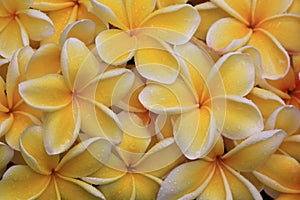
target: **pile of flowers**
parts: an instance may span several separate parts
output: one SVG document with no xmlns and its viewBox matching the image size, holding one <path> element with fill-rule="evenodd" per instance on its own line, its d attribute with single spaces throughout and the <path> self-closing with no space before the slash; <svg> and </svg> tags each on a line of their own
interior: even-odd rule
<svg viewBox="0 0 300 200">
<path fill-rule="evenodd" d="M 185 199 L 262 199 L 268 195 L 279 200 L 300 199 L 300 0 L 222 0 L 200 1 L 174 0 L 0 0 L 0 199 L 12 200 L 17 199 L 101 199 L 114 200 L 121 199 L 158 200 Z"/>
</svg>

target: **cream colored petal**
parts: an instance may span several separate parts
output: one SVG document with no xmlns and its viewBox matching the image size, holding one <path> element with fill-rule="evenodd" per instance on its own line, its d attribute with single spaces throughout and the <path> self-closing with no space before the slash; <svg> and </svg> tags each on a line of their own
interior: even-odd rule
<svg viewBox="0 0 300 200">
<path fill-rule="evenodd" d="M 261 131 L 264 127 L 262 116 L 256 105 L 248 99 L 229 95 L 225 97 L 218 97 L 212 100 L 214 103 L 213 113 L 216 118 L 217 126 L 222 130 L 222 134 L 226 137 L 233 139 L 240 139 L 245 138 L 253 134 Z M 224 110 L 223 105 L 224 100 L 226 104 L 225 113 L 224 117 Z"/>
<path fill-rule="evenodd" d="M 250 0 L 243 0 L 236 2 L 238 1 L 232 0 L 212 0 L 212 2 L 216 4 L 216 5 L 224 10 L 235 18 L 244 23 L 247 24 L 251 21 L 251 7 L 252 1 Z"/>
<path fill-rule="evenodd" d="M 202 160 L 197 160 L 180 165 L 173 170 L 166 178 L 163 182 L 157 197 L 158 200 L 186 199 L 195 199 L 205 188 L 211 180 L 215 170 L 215 164 Z"/>
<path fill-rule="evenodd" d="M 263 73 L 262 77 L 265 78 L 269 79 L 274 80 L 284 77 L 288 71 L 290 63 L 290 61 L 287 53 L 279 42 L 272 35 L 265 31 L 261 29 L 256 29 L 248 43 L 250 45 L 258 49 L 259 53 L 261 54 L 262 62 L 262 73 Z"/>
<path fill-rule="evenodd" d="M 29 44 L 29 42 L 27 34 L 24 29 L 24 27 L 20 26 L 18 22 L 15 20 L 13 20 L 1 31 L 0 36 L 0 40 L 3 41 L 9 41 L 7 42 L 1 42 L 0 45 L 0 55 L 6 58 L 11 58 L 11 57 L 16 50 L 20 48 Z"/>
<path fill-rule="evenodd" d="M 189 41 L 195 32 L 200 22 L 200 18 L 198 14 L 196 9 L 191 6 L 187 4 L 176 4 L 178 5 L 173 5 L 163 8 L 157 10 L 150 14 L 141 25 L 141 27 L 146 28 L 145 32 L 152 35 L 154 37 L 160 38 L 162 40 L 176 45 L 183 44 Z M 171 20 L 177 23 L 170 23 Z"/>
<path fill-rule="evenodd" d="M 229 166 L 238 171 L 250 172 L 258 168 L 264 164 L 268 159 L 278 148 L 283 140 L 286 136 L 285 132 L 281 130 L 271 130 L 269 131 L 265 131 L 257 133 L 249 137 L 227 153 L 222 157 L 223 161 Z"/>
<path fill-rule="evenodd" d="M 6 166 L 11 160 L 14 154 L 14 151 L 8 146 L 4 143 L 0 142 L 0 170 L 6 167 Z"/>
<path fill-rule="evenodd" d="M 142 105 L 153 112 L 161 114 L 168 113 L 179 113 L 188 111 L 198 107 L 198 106 L 191 90 L 187 86 L 181 79 L 177 79 L 175 82 L 169 85 L 165 85 L 157 83 L 152 83 L 146 86 L 142 91 L 139 96 L 139 100 L 141 101 Z"/>
<path fill-rule="evenodd" d="M 109 29 L 111 30 L 106 30 L 101 32 L 96 38 L 95 41 L 98 52 L 100 56 L 106 63 L 116 65 L 124 64 L 125 63 L 131 59 L 135 53 L 136 48 L 137 46 L 137 42 L 136 37 L 128 32 L 123 31 L 118 29 Z"/>
<path fill-rule="evenodd" d="M 99 138 L 92 138 L 84 141 L 78 144 L 70 150 L 64 156 L 55 170 L 60 174 L 67 177 L 76 178 L 80 178 L 84 176 L 87 176 L 97 171 L 108 159 L 111 149 L 111 144 L 106 140 Z M 85 163 L 82 165 L 78 165 L 78 163 Z"/>
<path fill-rule="evenodd" d="M 288 14 L 284 15 L 282 15 L 271 18 L 270 18 L 259 25 L 259 27 L 267 31 L 273 35 L 280 43 L 285 49 L 291 53 L 295 53 L 300 52 L 300 40 L 298 36 L 298 34 L 300 31 L 300 16 L 296 15 Z M 282 30 L 285 30 L 285 34 L 282 33 Z"/>
<path fill-rule="evenodd" d="M 293 135 L 286 138 L 285 139 L 282 143 L 280 147 L 280 151 L 281 150 L 287 154 L 294 158 L 299 162 L 300 160 L 300 151 L 299 146 L 300 140 L 300 136 L 298 133 L 297 135 Z"/>
<path fill-rule="evenodd" d="M 126 30 L 129 28 L 129 23 L 127 14 L 125 4 L 122 0 L 111 1 L 101 0 L 92 0 L 93 10 L 92 10 L 95 15 L 96 15 L 101 19 L 121 29 Z"/>
<path fill-rule="evenodd" d="M 30 9 L 26 10 L 24 10 L 17 12 L 19 18 L 21 22 L 24 26 L 28 34 L 30 39 L 37 41 L 39 41 L 47 38 L 54 34 L 55 30 L 54 31 L 54 26 L 51 20 L 46 14 L 36 10 Z"/>
<path fill-rule="evenodd" d="M 142 1 L 138 0 L 127 0 L 125 6 L 126 4 L 126 8 L 129 21 L 131 29 L 138 27 L 143 21 L 155 8 L 156 1 L 154 0 L 146 0 Z"/>
<path fill-rule="evenodd" d="M 60 66 L 60 48 L 57 44 L 53 43 L 48 43 L 43 45 L 39 48 L 36 51 L 33 55 L 28 64 L 26 70 L 26 78 L 28 79 L 32 79 L 40 77 L 49 74 L 55 74 L 61 71 Z"/>
<path fill-rule="evenodd" d="M 274 1 L 270 0 L 256 0 L 254 6 L 253 4 L 254 8 L 253 23 L 256 24 L 266 19 L 275 15 L 281 14 L 287 11 L 287 10 L 291 5 L 293 1 L 294 0 L 278 0 Z"/>
<path fill-rule="evenodd" d="M 220 134 L 217 129 L 215 120 L 211 111 L 209 107 L 202 106 L 200 109 L 195 109 L 189 112 L 183 113 L 177 120 L 174 129 L 174 137 L 176 142 L 183 153 L 187 158 L 192 159 L 201 158 L 205 156 L 213 147 L 217 139 Z M 190 125 L 193 124 L 193 126 Z"/>
<path fill-rule="evenodd" d="M 179 63 L 172 49 L 168 45 L 161 41 L 152 38 L 148 36 L 138 37 L 139 48 L 136 51 L 134 58 L 136 68 L 140 75 L 147 79 L 167 84 L 173 83 L 176 79 L 179 73 Z"/>
<path fill-rule="evenodd" d="M 202 40 L 205 40 L 206 38 L 207 33 L 212 24 L 218 20 L 222 18 L 229 17 L 229 14 L 211 2 L 205 2 L 195 6 L 201 18 L 201 22 L 197 30 L 194 35 Z"/>
<path fill-rule="evenodd" d="M 6 142 L 14 149 L 19 151 L 20 150 L 19 143 L 19 139 L 22 132 L 27 128 L 34 125 L 39 125 L 42 123 L 36 117 L 28 113 L 17 111 L 16 110 L 13 114 L 13 123 L 11 127 L 5 135 Z"/>
<path fill-rule="evenodd" d="M 84 100 L 80 100 L 81 125 L 81 127 L 82 131 L 91 136 L 96 137 L 103 137 L 114 143 L 120 143 L 122 138 L 122 131 L 120 122 L 117 116 L 111 109 L 100 103 Z"/>
<path fill-rule="evenodd" d="M 84 19 L 82 20 L 80 20 L 68 25 L 64 30 L 61 35 L 59 42 L 62 44 L 69 38 L 73 37 L 77 38 L 81 41 L 85 43 L 87 45 L 93 42 L 96 29 L 96 23 L 90 20 Z M 83 29 L 84 31 L 84 32 L 82 31 Z"/>
<path fill-rule="evenodd" d="M 232 198 L 235 199 L 239 199 L 241 198 L 246 199 L 250 199 L 263 200 L 263 199 L 259 192 L 255 187 L 254 185 L 253 185 L 245 178 L 237 172 L 229 167 L 225 166 L 223 169 L 224 175 L 225 175 L 228 182 L 229 187 L 232 194 Z"/>
<path fill-rule="evenodd" d="M 60 109 L 64 107 L 71 102 L 72 95 L 71 91 L 67 87 L 64 78 L 60 75 L 56 75 L 48 75 L 38 78 L 26 81 L 19 84 L 19 92 L 24 101 L 29 105 L 37 109 L 45 111 L 52 111 Z"/>
<path fill-rule="evenodd" d="M 289 135 L 296 133 L 296 132 L 300 127 L 300 112 L 296 107 L 289 105 L 285 106 L 283 106 L 275 110 L 270 116 L 267 120 L 266 123 L 265 128 L 268 129 L 281 129 L 283 130 Z"/>
<path fill-rule="evenodd" d="M 56 178 L 56 182 L 62 199 L 85 199 L 94 200 L 105 199 L 105 198 L 102 193 L 93 186 L 84 182 L 84 181 L 79 180 L 62 176 L 58 174 Z"/>
<path fill-rule="evenodd" d="M 17 11 L 20 10 L 27 9 L 33 4 L 33 0 L 19 0 L 13 1 L 7 0 L 3 0 L 2 3 L 5 8 L 10 12 L 12 13 Z"/>
<path fill-rule="evenodd" d="M 8 132 L 11 127 L 12 126 L 14 121 L 14 117 L 12 113 L 8 114 L 6 112 L 8 111 L 5 111 L 5 114 L 4 112 L 0 112 L 0 137 L 1 137 Z"/>
<path fill-rule="evenodd" d="M 157 4 L 158 8 L 166 7 L 172 5 L 179 4 L 183 4 L 187 2 L 187 0 L 157 0 Z"/>
<path fill-rule="evenodd" d="M 73 92 L 77 93 L 91 81 L 96 76 L 100 69 L 99 64 L 96 58 L 83 42 L 75 38 L 69 38 L 64 44 L 62 48 L 61 57 L 61 63 L 62 73 L 66 81 L 68 86 Z"/>
<path fill-rule="evenodd" d="M 248 99 L 254 102 L 257 106 L 261 112 L 264 119 L 268 118 L 272 113 L 274 111 L 285 104 L 281 98 L 273 93 L 267 90 L 259 88 L 260 87 L 254 87 L 252 91 L 247 95 L 247 99 Z"/>
<path fill-rule="evenodd" d="M 76 139 L 79 133 L 81 120 L 80 117 L 80 112 L 78 103 L 76 101 L 70 104 L 65 107 L 54 112 L 49 113 L 45 116 L 43 126 L 43 131 L 44 145 L 47 152 L 49 155 L 61 153 L 69 149 Z"/>
<path fill-rule="evenodd" d="M 28 165 L 29 166 L 36 172 L 40 174 L 49 175 L 51 174 L 53 169 L 55 168 L 59 161 L 59 155 L 48 155 L 46 151 L 45 151 L 42 133 L 42 128 L 37 126 L 32 126 L 28 128 L 22 133 L 22 134 L 20 138 L 20 147 L 22 155 L 22 156 Z"/>
<path fill-rule="evenodd" d="M 206 40 L 209 47 L 222 54 L 231 51 L 233 51 L 241 47 L 246 44 L 249 40 L 252 34 L 252 30 L 249 28 L 244 24 L 233 18 L 223 18 L 213 23 L 209 30 L 208 29 Z"/>
<path fill-rule="evenodd" d="M 52 176 L 47 176 L 39 174 L 33 171 L 30 167 L 22 165 L 16 165 L 11 167 L 10 167 L 3 176 L 3 177 L 0 183 L 0 188 L 1 198 L 6 199 L 34 199 L 38 197 L 46 188 L 50 181 L 51 177 Z"/>
<path fill-rule="evenodd" d="M 255 78 L 255 71 L 254 64 L 250 56 L 246 54 L 236 53 L 228 53 L 218 60 L 215 66 L 212 70 L 210 76 L 217 76 L 216 78 L 212 77 L 212 80 L 208 83 L 215 85 L 219 83 L 214 83 L 214 80 L 218 82 L 220 77 L 224 88 L 226 94 L 231 95 L 244 96 L 250 92 L 254 86 Z"/>
<path fill-rule="evenodd" d="M 270 159 L 266 162 L 264 166 L 261 167 L 254 172 L 253 172 L 256 177 L 264 184 L 272 189 L 276 190 L 280 192 L 289 193 L 299 193 L 300 189 L 300 166 L 298 162 L 294 159 L 288 156 L 277 154 L 273 154 Z"/>
</svg>

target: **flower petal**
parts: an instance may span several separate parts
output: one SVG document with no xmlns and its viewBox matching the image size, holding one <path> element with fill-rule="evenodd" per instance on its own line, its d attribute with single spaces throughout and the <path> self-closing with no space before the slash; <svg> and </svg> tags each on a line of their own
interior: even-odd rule
<svg viewBox="0 0 300 200">
<path fill-rule="evenodd" d="M 261 131 L 264 127 L 263 120 L 260 112 L 257 107 L 254 103 L 247 99 L 229 95 L 225 97 L 217 97 L 212 100 L 214 105 L 213 112 L 214 116 L 215 114 L 217 124 L 220 130 L 222 130 L 222 134 L 226 137 L 233 139 L 240 139 L 245 138 L 253 134 Z M 223 109 L 223 105 L 224 100 L 226 104 L 225 113 L 225 119 L 224 116 Z"/>
<path fill-rule="evenodd" d="M 136 199 L 156 199 L 160 186 L 161 185 L 152 179 L 143 174 L 135 174 L 133 175 L 134 179 L 135 191 L 136 195 Z"/>
<path fill-rule="evenodd" d="M 85 199 L 94 200 L 105 199 L 105 198 L 102 193 L 93 186 L 84 182 L 84 181 L 79 180 L 62 176 L 58 174 L 56 178 L 57 185 L 61 196 L 61 199 Z"/>
<path fill-rule="evenodd" d="M 36 172 L 40 174 L 49 175 L 51 174 L 53 169 L 55 168 L 59 161 L 59 155 L 48 155 L 46 151 L 45 151 L 42 133 L 42 128 L 37 126 L 32 126 L 28 128 L 22 133 L 22 134 L 20 138 L 20 147 L 22 155 L 22 156 L 28 165 Z"/>
<path fill-rule="evenodd" d="M 268 159 L 277 149 L 287 134 L 281 130 L 269 130 L 271 131 L 266 131 L 255 134 L 249 137 L 227 153 L 222 157 L 223 161 L 229 166 L 238 171 L 246 172 L 250 172 L 256 169 L 264 164 Z"/>
<path fill-rule="evenodd" d="M 183 4 L 187 2 L 187 0 L 157 0 L 157 4 L 158 8 L 166 7 L 171 5 L 178 4 Z"/>
<path fill-rule="evenodd" d="M 286 138 L 285 139 L 282 143 L 280 147 L 280 150 L 284 152 L 289 155 L 295 159 L 299 162 L 300 160 L 300 151 L 299 147 L 300 143 L 300 136 L 298 133 L 297 135 L 293 135 Z"/>
<path fill-rule="evenodd" d="M 187 199 L 195 199 L 204 189 L 210 181 L 213 174 L 215 170 L 215 164 L 202 160 L 197 160 L 180 165 L 173 170 L 166 178 L 163 182 L 157 197 L 158 200 L 182 199 L 186 198 Z"/>
<path fill-rule="evenodd" d="M 273 35 L 287 51 L 291 52 L 292 53 L 300 52 L 300 40 L 298 36 L 297 38 L 299 31 L 300 33 L 300 16 L 296 15 L 287 14 L 285 15 L 281 15 L 276 17 L 270 18 L 259 25 L 259 27 L 267 31 Z M 282 33 L 282 30 L 285 30 L 285 34 Z"/>
<path fill-rule="evenodd" d="M 277 154 L 273 154 L 264 165 L 252 173 L 263 183 L 267 186 L 271 188 L 280 192 L 289 193 L 299 193 L 300 189 L 300 166 L 298 162 L 294 159 L 288 156 L 284 155 Z M 275 165 L 273 164 L 276 163 Z"/>
<path fill-rule="evenodd" d="M 139 99 L 143 106 L 155 113 L 164 114 L 164 112 L 171 113 L 179 113 L 191 110 L 198 106 L 194 97 L 191 91 L 187 86 L 181 79 L 177 79 L 175 82 L 169 85 L 165 85 L 157 83 L 151 83 L 145 87 L 139 95 Z"/>
<path fill-rule="evenodd" d="M 300 194 L 287 194 L 283 193 L 279 195 L 276 199 L 277 200 L 298 200 L 300 198 Z"/>
<path fill-rule="evenodd" d="M 252 30 L 249 28 L 244 24 L 233 18 L 222 18 L 214 23 L 208 30 L 206 39 L 207 41 L 207 45 L 211 48 L 220 53 L 224 53 L 235 50 L 246 44 L 250 38 L 252 34 Z"/>
<path fill-rule="evenodd" d="M 159 38 L 163 41 L 178 45 L 183 44 L 189 41 L 195 32 L 200 22 L 200 18 L 195 8 L 190 5 L 186 4 L 176 4 L 178 5 L 173 5 L 159 9 L 151 13 L 145 20 L 141 25 L 141 27 L 146 28 L 146 32 L 154 37 Z M 177 23 L 170 23 L 168 22 L 173 21 Z"/>
<path fill-rule="evenodd" d="M 71 102 L 72 94 L 66 85 L 64 78 L 60 75 L 51 74 L 42 77 L 26 81 L 19 84 L 19 92 L 24 101 L 29 105 L 37 109 L 45 111 L 52 111 L 60 109 L 64 107 Z"/>
<path fill-rule="evenodd" d="M 2 3 L 5 8 L 10 12 L 15 12 L 19 10 L 27 9 L 33 4 L 33 0 L 19 0 L 12 2 L 8 0 L 3 0 Z"/>
<path fill-rule="evenodd" d="M 271 35 L 267 32 L 261 29 L 256 29 L 256 30 L 253 34 L 248 44 L 256 48 L 257 48 L 261 55 L 262 61 L 262 68 L 263 78 L 274 80 L 284 77 L 288 71 L 290 63 L 290 61 L 287 53 L 278 41 Z"/>
<path fill-rule="evenodd" d="M 64 156 L 55 170 L 59 172 L 63 176 L 74 178 L 80 178 L 84 176 L 87 176 L 93 173 L 101 167 L 104 162 L 108 159 L 111 149 L 111 144 L 106 140 L 99 138 L 95 138 L 88 139 L 78 144 L 70 150 Z M 85 165 L 78 165 L 81 161 Z"/>
<path fill-rule="evenodd" d="M 31 58 L 27 66 L 26 71 L 26 76 L 27 80 L 36 78 L 41 77 L 48 74 L 54 74 L 58 73 L 61 69 L 60 68 L 60 48 L 57 44 L 53 43 L 46 43 L 36 50 L 36 51 Z"/>
<path fill-rule="evenodd" d="M 6 112 L 4 113 L 5 112 L 0 112 L 0 137 L 1 137 L 8 132 L 11 127 L 12 126 L 14 121 L 14 117 L 12 113 L 8 114 Z"/>
<path fill-rule="evenodd" d="M 220 135 L 216 128 L 216 123 L 212 113 L 209 107 L 203 106 L 199 109 L 195 109 L 189 112 L 184 113 L 180 116 L 176 122 L 174 129 L 174 137 L 178 145 L 185 156 L 190 159 L 202 158 L 212 149 L 219 135 Z M 191 123 L 194 126 L 190 126 Z"/>
<path fill-rule="evenodd" d="M 273 93 L 267 90 L 256 87 L 254 87 L 252 91 L 247 95 L 247 99 L 248 99 L 255 103 L 261 112 L 264 119 L 268 118 L 272 113 L 274 111 L 285 104 L 283 100 L 279 97 Z"/>
<path fill-rule="evenodd" d="M 265 123 L 266 129 L 281 129 L 283 130 L 289 135 L 296 133 L 296 132 L 300 127 L 300 112 L 296 107 L 289 105 L 285 106 L 283 106 L 275 110 L 270 116 Z"/>
<path fill-rule="evenodd" d="M 47 176 L 36 173 L 31 169 L 27 166 L 21 165 L 17 165 L 10 167 L 5 173 L 0 183 L 0 188 L 1 198 L 6 199 L 34 199 L 38 197 L 46 188 L 50 181 L 51 177 L 52 176 Z"/>
<path fill-rule="evenodd" d="M 72 103 L 61 109 L 54 112 L 49 113 L 45 116 L 43 126 L 43 135 L 45 148 L 48 154 L 57 154 L 66 151 L 73 144 L 77 137 L 79 133 L 80 127 L 80 112 L 78 103 L 76 101 Z"/>
<path fill-rule="evenodd" d="M 51 20 L 46 14 L 36 10 L 32 9 L 26 9 L 28 10 L 24 10 L 17 12 L 17 13 L 21 22 L 24 26 L 28 34 L 30 39 L 37 41 L 48 38 L 49 37 L 55 32 L 52 21 Z"/>
<path fill-rule="evenodd" d="M 146 0 L 142 1 L 136 0 L 127 0 L 126 2 L 126 6 L 128 18 L 129 20 L 130 26 L 132 29 L 138 27 L 143 21 L 155 8 L 156 1 L 154 0 Z"/>
<path fill-rule="evenodd" d="M 12 158 L 14 154 L 14 152 L 10 147 L 5 144 L 1 142 L 0 143 L 0 170 L 4 168 L 9 163 Z"/>
<path fill-rule="evenodd" d="M 49 199 L 61 199 L 61 196 L 59 191 L 57 185 L 55 177 L 56 176 L 52 176 L 52 177 L 47 187 L 43 192 L 38 198 L 38 200 Z"/>
</svg>

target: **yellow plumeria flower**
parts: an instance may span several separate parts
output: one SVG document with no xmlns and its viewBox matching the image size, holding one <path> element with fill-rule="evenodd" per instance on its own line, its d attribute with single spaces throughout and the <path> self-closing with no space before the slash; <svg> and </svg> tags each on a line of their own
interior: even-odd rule
<svg viewBox="0 0 300 200">
<path fill-rule="evenodd" d="M 276 150 L 285 136 L 284 131 L 278 130 L 272 130 L 270 131 L 260 132 L 249 137 L 234 148 L 229 151 L 224 155 L 224 150 L 223 141 L 219 140 L 212 151 L 206 158 L 199 160 L 191 161 L 183 164 L 174 169 L 166 178 L 163 183 L 158 194 L 158 200 L 193 199 L 223 199 L 227 200 L 232 199 L 263 199 L 254 185 L 238 172 L 250 172 L 256 169 L 264 163 Z"/>
<path fill-rule="evenodd" d="M 93 39 L 96 34 L 104 30 L 108 27 L 105 23 L 89 11 L 91 4 L 89 0 L 55 0 L 57 1 L 49 0 L 35 0 L 32 6 L 33 8 L 38 9 L 45 12 L 50 17 L 53 22 L 55 29 L 55 34 L 51 36 L 51 37 L 47 39 L 42 41 L 42 43 L 51 42 L 59 43 L 59 40 L 64 29 L 70 24 L 78 20 L 87 19 L 91 20 L 96 24 L 84 27 L 89 29 L 95 26 L 95 31 L 92 36 Z M 78 29 L 77 31 L 79 35 L 84 35 L 82 29 Z"/>
<path fill-rule="evenodd" d="M 294 53 L 300 52 L 300 40 L 297 36 L 300 29 L 300 16 L 294 13 L 286 13 L 293 2 L 293 0 L 276 1 L 271 4 L 266 0 L 250 0 L 252 1 L 243 0 L 238 2 L 230 0 L 211 0 L 215 5 L 200 7 L 199 12 L 203 9 L 205 13 L 201 14 L 204 20 L 208 18 L 208 22 L 204 22 L 205 25 L 209 25 L 214 21 L 210 28 L 204 28 L 204 31 L 208 29 L 206 39 L 208 46 L 221 53 L 235 50 L 245 45 L 249 45 L 258 49 L 262 58 L 262 67 L 264 77 L 272 80 L 280 78 L 284 76 L 288 72 L 290 60 L 287 52 L 295 54 Z M 228 17 L 225 17 L 214 8 L 216 6 L 227 13 Z M 286 34 L 281 34 L 284 29 Z"/>
<path fill-rule="evenodd" d="M 6 170 L 6 166 L 11 160 L 14 154 L 14 152 L 9 146 L 4 143 L 0 142 L 0 176 L 2 176 L 2 173 Z"/>
<path fill-rule="evenodd" d="M 20 93 L 25 102 L 32 107 L 47 113 L 44 118 L 43 129 L 45 148 L 49 154 L 56 154 L 67 150 L 75 141 L 81 129 L 91 135 L 109 137 L 112 141 L 117 142 L 121 141 L 122 134 L 118 120 L 115 113 L 108 108 L 115 102 L 119 101 L 127 92 L 131 87 L 134 79 L 134 74 L 126 69 L 117 69 L 108 71 L 103 73 L 104 68 L 86 46 L 79 39 L 71 38 L 65 42 L 61 52 L 61 64 L 62 74 L 50 74 L 23 82 L 19 86 Z"/>
<path fill-rule="evenodd" d="M 220 59 L 215 64 L 209 56 L 202 49 L 191 43 L 175 47 L 177 52 L 185 61 L 187 66 L 182 76 L 173 83 L 168 85 L 153 82 L 149 82 L 145 89 L 140 94 L 139 99 L 146 108 L 153 112 L 160 114 L 179 115 L 174 121 L 174 137 L 176 142 L 187 158 L 193 159 L 205 156 L 211 149 L 219 136 L 221 132 L 226 137 L 233 139 L 242 139 L 260 131 L 263 129 L 263 122 L 261 114 L 255 104 L 243 97 L 251 91 L 254 84 L 254 80 L 255 74 L 253 61 L 249 55 L 236 52 L 227 54 Z"/>
<path fill-rule="evenodd" d="M 166 139 L 159 142 L 152 146 L 151 141 L 151 132 L 135 114 L 126 112 L 122 112 L 118 115 L 124 128 L 124 136 L 122 142 L 115 149 L 108 160 L 103 167 L 93 174 L 82 179 L 98 186 L 96 187 L 103 193 L 107 200 L 128 199 L 135 199 L 139 200 L 150 199 L 155 199 L 162 182 L 162 178 L 175 166 L 182 161 L 183 157 L 179 149 L 172 138 Z"/>
<path fill-rule="evenodd" d="M 30 40 L 39 41 L 45 39 L 49 37 L 54 33 L 54 29 L 53 24 L 49 17 L 45 14 L 37 10 L 31 9 L 29 8 L 33 5 L 33 0 L 25 0 L 21 1 L 15 0 L 4 0 L 0 2 L 0 21 L 1 25 L 0 32 L 0 41 L 2 41 L 0 44 L 0 55 L 6 58 L 10 58 L 16 50 L 29 44 Z"/>
<path fill-rule="evenodd" d="M 68 151 L 65 155 L 60 158 L 60 155 L 50 155 L 46 153 L 43 142 L 42 127 L 33 126 L 25 130 L 20 139 L 21 153 L 27 165 L 14 165 L 7 170 L 3 176 L 3 178 L 0 182 L 0 188 L 1 198 L 8 199 L 96 199 L 104 199 L 103 195 L 98 190 L 92 186 L 79 179 L 92 173 L 99 169 L 104 161 L 107 160 L 111 149 L 110 143 L 106 140 L 99 138 L 92 138 L 84 141 L 78 144 Z"/>
<path fill-rule="evenodd" d="M 141 75 L 148 79 L 166 83 L 172 83 L 176 78 L 179 71 L 179 64 L 169 44 L 177 45 L 185 43 L 190 40 L 196 29 L 200 21 L 197 11 L 191 6 L 186 4 L 180 4 L 162 8 L 154 11 L 156 2 L 155 0 L 133 1 L 128 0 L 119 2 L 100 0 L 91 0 L 94 7 L 94 13 L 104 20 L 111 24 L 118 29 L 112 29 L 101 32 L 96 39 L 96 47 L 101 58 L 106 62 L 110 64 L 119 65 L 127 62 L 134 56 L 136 68 Z M 177 23 L 170 23 L 172 20 Z"/>
<path fill-rule="evenodd" d="M 18 91 L 18 84 L 26 79 L 25 74 L 25 69 L 34 52 L 31 47 L 27 46 L 16 51 L 8 67 L 6 82 L 6 84 L 1 77 L 0 80 L 0 137 L 5 135 L 5 139 L 9 146 L 16 150 L 19 150 L 19 137 L 23 130 L 32 125 L 41 125 L 40 119 L 41 113 L 25 104 Z"/>
</svg>

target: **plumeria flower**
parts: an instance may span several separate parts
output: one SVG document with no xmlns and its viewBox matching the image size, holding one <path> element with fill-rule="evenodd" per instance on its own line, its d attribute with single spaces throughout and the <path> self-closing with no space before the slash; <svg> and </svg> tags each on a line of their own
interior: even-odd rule
<svg viewBox="0 0 300 200">
<path fill-rule="evenodd" d="M 98 136 L 109 137 L 112 141 L 117 142 L 121 141 L 122 133 L 116 115 L 108 107 L 122 98 L 131 87 L 134 79 L 133 73 L 126 69 L 117 69 L 109 71 L 103 73 L 103 70 L 97 60 L 87 47 L 79 39 L 71 38 L 65 42 L 61 52 L 61 64 L 62 74 L 50 74 L 23 82 L 19 86 L 20 93 L 25 102 L 32 107 L 47 113 L 44 118 L 43 127 L 43 132 L 45 147 L 49 154 L 56 154 L 67 150 L 75 141 L 81 129 L 89 134 Z"/>
<path fill-rule="evenodd" d="M 0 30 L 0 40 L 5 42 L 0 42 L 0 55 L 6 58 L 10 58 L 16 50 L 29 44 L 30 40 L 39 41 L 47 38 L 54 34 L 54 29 L 53 24 L 49 17 L 45 14 L 37 10 L 31 9 L 29 8 L 33 5 L 33 0 L 25 0 L 21 1 L 15 0 L 4 0 L 0 2 L 0 21 L 1 25 Z"/>
<path fill-rule="evenodd" d="M 282 130 L 271 130 L 269 131 L 259 132 L 247 138 L 234 148 L 224 154 L 224 147 L 221 138 L 207 157 L 203 159 L 188 162 L 178 166 L 167 176 L 162 185 L 158 194 L 157 200 L 186 199 L 231 199 L 262 199 L 258 190 L 253 184 L 238 172 L 250 172 L 261 166 L 277 149 L 286 135 Z"/>
<path fill-rule="evenodd" d="M 243 97 L 251 91 L 254 84 L 255 73 L 253 61 L 249 55 L 240 53 L 230 53 L 224 56 L 214 65 L 214 63 L 207 53 L 192 43 L 187 44 L 176 47 L 177 52 L 184 60 L 187 66 L 183 70 L 181 78 L 178 78 L 174 83 L 169 85 L 152 82 L 148 83 L 139 96 L 141 102 L 146 108 L 155 113 L 159 114 L 178 115 L 174 121 L 174 137 L 176 142 L 187 158 L 194 159 L 205 156 L 211 149 L 222 131 L 223 136 L 233 139 L 242 139 L 260 131 L 263 129 L 263 122 L 261 114 L 255 104 Z"/>
<path fill-rule="evenodd" d="M 118 115 L 124 128 L 124 136 L 122 142 L 113 150 L 109 160 L 105 164 L 105 165 L 96 172 L 82 179 L 86 181 L 98 186 L 97 187 L 104 195 L 108 199 L 155 199 L 162 182 L 162 178 L 175 166 L 182 161 L 183 157 L 179 149 L 172 138 L 166 139 L 152 145 L 151 139 L 152 135 L 148 128 L 134 113 L 122 112 Z"/>
<path fill-rule="evenodd" d="M 32 125 L 40 125 L 41 123 L 40 118 L 41 114 L 38 110 L 33 109 L 27 105 L 20 96 L 18 89 L 18 84 L 26 79 L 25 74 L 25 69 L 34 52 L 31 47 L 27 46 L 16 51 L 13 56 L 11 61 L 8 67 L 6 82 L 1 78 L 0 79 L 0 137 L 5 135 L 5 139 L 9 146 L 16 150 L 19 150 L 19 137 L 23 130 Z"/>
<path fill-rule="evenodd" d="M 220 53 L 224 53 L 229 51 L 233 51 L 245 45 L 249 45 L 258 49 L 262 57 L 262 67 L 264 77 L 272 80 L 282 78 L 288 71 L 290 63 L 288 52 L 294 54 L 300 52 L 300 40 L 297 36 L 300 30 L 300 16 L 294 13 L 286 13 L 293 2 L 293 0 L 276 1 L 270 5 L 269 1 L 263 0 L 239 1 L 238 3 L 231 0 L 211 0 L 218 8 L 220 8 L 230 16 L 226 17 L 222 14 L 220 14 L 216 8 L 210 9 L 215 6 L 207 6 L 200 8 L 199 12 L 201 13 L 203 8 L 204 10 L 205 19 L 210 20 L 208 22 L 204 22 L 205 25 L 210 25 L 212 21 L 217 20 L 209 28 L 206 37 L 207 45 Z M 282 30 L 285 30 L 286 34 L 282 35 Z"/>
<path fill-rule="evenodd" d="M 99 169 L 108 157 L 111 149 L 111 144 L 106 140 L 99 138 L 92 138 L 81 142 L 69 150 L 66 154 L 61 157 L 58 155 L 48 155 L 45 149 L 43 142 L 42 128 L 37 126 L 32 126 L 24 131 L 20 139 L 21 153 L 27 165 L 15 165 L 9 168 L 5 173 L 2 180 L 0 182 L 0 188 L 1 198 L 8 199 L 104 199 L 103 195 L 91 185 L 84 182 L 79 179 L 92 173 Z"/>
<path fill-rule="evenodd" d="M 60 38 L 62 33 L 68 25 L 79 20 L 85 19 L 92 20 L 94 24 L 86 24 L 85 28 L 87 28 L 87 30 L 91 29 L 95 26 L 95 31 L 92 36 L 93 38 L 100 32 L 108 28 L 107 24 L 105 23 L 89 11 L 91 4 L 89 0 L 69 0 L 63 1 L 41 0 L 35 0 L 32 6 L 33 8 L 38 9 L 45 12 L 50 17 L 53 22 L 55 29 L 55 34 L 49 38 L 42 41 L 42 43 L 51 42 L 59 43 Z M 77 34 L 84 35 L 82 29 L 77 29 Z"/>
<path fill-rule="evenodd" d="M 13 158 L 14 152 L 9 146 L 4 143 L 0 142 L 0 177 L 1 177 L 6 168 L 6 166 L 11 160 Z"/>
<path fill-rule="evenodd" d="M 101 58 L 106 62 L 110 64 L 119 65 L 127 62 L 134 56 L 135 65 L 139 73 L 144 77 L 148 79 L 165 83 L 172 83 L 176 78 L 179 71 L 179 64 L 169 44 L 176 45 L 185 43 L 190 40 L 199 24 L 200 20 L 196 10 L 192 6 L 185 4 L 179 4 L 154 10 L 156 2 L 155 0 L 133 1 L 126 0 L 117 2 L 101 0 L 92 0 L 95 14 L 115 27 L 115 28 L 101 32 L 96 39 L 96 47 Z M 172 21 L 177 23 L 171 23 Z"/>
</svg>

